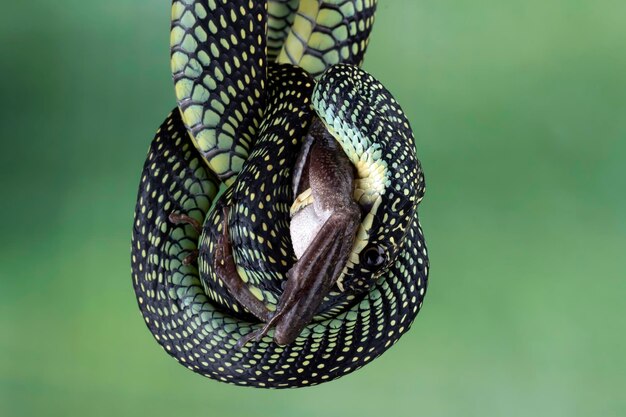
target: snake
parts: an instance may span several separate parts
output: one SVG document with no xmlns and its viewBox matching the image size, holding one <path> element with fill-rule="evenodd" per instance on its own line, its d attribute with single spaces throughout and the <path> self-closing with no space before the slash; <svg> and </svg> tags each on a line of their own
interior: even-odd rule
<svg viewBox="0 0 626 417">
<path fill-rule="evenodd" d="M 421 308 L 428 284 L 429 259 L 417 208 L 425 193 L 425 181 L 410 123 L 392 94 L 375 78 L 360 68 L 368 43 L 377 4 L 374 0 L 271 0 L 267 1 L 173 0 L 171 27 L 171 65 L 178 106 L 165 119 L 152 140 L 141 176 L 133 224 L 131 247 L 132 281 L 138 305 L 148 329 L 163 349 L 185 367 L 208 378 L 236 385 L 275 389 L 311 386 L 336 379 L 363 367 L 384 353 L 408 331 Z"/>
</svg>

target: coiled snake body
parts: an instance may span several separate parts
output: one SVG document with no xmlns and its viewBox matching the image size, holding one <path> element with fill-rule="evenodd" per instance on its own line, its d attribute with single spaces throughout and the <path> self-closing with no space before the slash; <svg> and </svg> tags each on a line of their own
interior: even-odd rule
<svg viewBox="0 0 626 417">
<path fill-rule="evenodd" d="M 420 309 L 427 285 L 428 259 L 416 208 L 424 193 L 424 180 L 409 123 L 391 94 L 375 79 L 357 67 L 364 55 L 376 5 L 374 1 L 272 1 L 266 2 L 174 0 L 172 11 L 172 66 L 179 105 L 163 123 L 151 145 L 140 183 L 132 240 L 133 283 L 141 311 L 151 332 L 164 349 L 186 367 L 207 377 L 235 384 L 270 388 L 301 387 L 332 380 L 360 368 L 383 353 L 407 331 Z"/>
</svg>

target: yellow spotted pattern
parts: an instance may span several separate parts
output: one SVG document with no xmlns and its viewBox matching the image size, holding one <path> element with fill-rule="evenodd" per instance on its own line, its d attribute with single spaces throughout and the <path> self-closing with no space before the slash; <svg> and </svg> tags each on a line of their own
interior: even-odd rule
<svg viewBox="0 0 626 417">
<path fill-rule="evenodd" d="M 132 253 L 133 283 L 141 312 L 148 327 L 163 349 L 187 368 L 207 377 L 232 384 L 265 388 L 285 388 L 315 385 L 335 379 L 363 367 L 389 349 L 410 327 L 422 304 L 427 285 L 428 259 L 422 231 L 417 220 L 410 223 L 401 252 L 383 275 L 376 280 L 367 292 L 349 296 L 340 307 L 332 309 L 306 326 L 295 342 L 287 346 L 276 345 L 271 338 L 272 332 L 258 343 L 251 343 L 242 348 L 236 348 L 237 341 L 260 325 L 239 307 L 230 309 L 218 304 L 206 290 L 198 269 L 194 265 L 184 266 L 183 261 L 197 246 L 198 234 L 191 226 L 170 224 L 168 217 L 172 210 L 181 210 L 199 220 L 208 215 L 219 181 L 203 163 L 200 154 L 195 150 L 177 111 L 168 118 L 155 137 L 143 170 L 133 228 Z M 283 207 L 287 214 L 290 207 Z"/>
<path fill-rule="evenodd" d="M 198 149 L 212 170 L 223 180 L 230 181 L 240 170 L 251 149 L 265 109 L 265 89 L 267 65 L 266 56 L 266 45 L 267 5 L 263 1 L 174 0 L 172 5 L 171 52 L 171 64 L 177 98 L 182 117 Z"/>
<path fill-rule="evenodd" d="M 387 264 L 393 260 L 402 249 L 403 242 L 412 222 L 417 221 L 417 207 L 424 195 L 425 183 L 423 171 L 415 151 L 415 140 L 409 121 L 400 106 L 390 92 L 370 74 L 355 66 L 339 64 L 326 71 L 319 80 L 314 92 L 312 100 L 315 110 L 355 167 L 357 173 L 355 200 L 363 207 L 369 207 L 360 226 L 350 260 L 340 280 L 340 287 L 356 290 L 369 288 L 372 280 L 363 277 L 380 275 L 379 269 L 372 269 L 362 262 L 361 254 L 374 247 L 383 247 L 388 255 Z"/>
<path fill-rule="evenodd" d="M 164 350 L 186 367 L 206 377 L 233 384 L 269 388 L 301 387 L 326 382 L 361 368 L 391 347 L 409 328 L 422 305 L 428 278 L 428 256 L 416 208 L 424 193 L 424 179 L 415 151 L 408 121 L 391 95 L 373 78 L 352 66 L 331 67 L 341 63 L 359 65 L 363 59 L 377 3 L 373 0 L 280 0 L 256 1 L 234 0 L 174 0 L 172 4 L 171 61 L 178 106 L 167 118 L 153 140 L 143 170 L 135 212 L 132 242 L 132 277 L 138 303 L 147 326 Z M 289 234 L 290 209 L 295 199 L 291 190 L 292 168 L 314 113 L 324 120 L 358 170 L 355 198 L 368 212 L 364 217 L 350 261 L 342 277 L 341 289 L 329 293 L 313 320 L 292 344 L 278 347 L 272 340 L 273 330 L 259 342 L 236 348 L 237 341 L 261 325 L 225 289 L 212 268 L 214 247 L 221 232 L 223 207 L 229 207 L 228 221 L 236 264 L 247 286 L 271 310 L 277 305 L 288 270 L 295 262 Z M 385 247 L 388 258 L 383 268 L 374 271 L 364 266 L 362 254 L 375 245 Z M 183 213 L 204 224 L 201 237 L 190 224 L 173 224 L 169 219 L 170 213 Z M 200 254 L 197 266 L 183 261 L 198 250 Z M 218 199 L 218 190 L 225 184 L 229 187 Z M 389 135 L 394 128 L 400 136 Z"/>
<path fill-rule="evenodd" d="M 308 0 L 292 1 L 276 0 L 272 1 L 174 0 L 172 5 L 171 50 L 171 66 L 178 103 L 184 121 L 198 149 L 207 163 L 220 179 L 230 183 L 241 169 L 254 144 L 266 105 L 267 62 L 290 63 L 302 67 L 315 77 L 334 64 L 345 63 L 358 65 L 362 62 L 373 23 L 376 4 L 376 0 L 354 0 L 328 1 Z"/>
</svg>

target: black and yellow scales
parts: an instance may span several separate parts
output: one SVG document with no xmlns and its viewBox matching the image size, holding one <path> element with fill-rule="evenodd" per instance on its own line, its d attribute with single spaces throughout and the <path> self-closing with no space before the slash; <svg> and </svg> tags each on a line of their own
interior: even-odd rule
<svg viewBox="0 0 626 417">
<path fill-rule="evenodd" d="M 172 5 L 171 60 L 178 105 L 162 125 L 152 143 L 141 178 L 132 236 L 132 275 L 139 306 L 149 328 L 160 345 L 187 368 L 210 378 L 234 384 L 270 388 L 300 387 L 330 381 L 364 366 L 392 346 L 410 327 L 421 306 L 425 294 L 429 264 L 417 210 L 425 185 L 409 122 L 390 93 L 371 76 L 359 68 L 366 49 L 376 7 L 376 0 L 283 0 L 257 1 L 233 0 L 174 0 Z"/>
</svg>

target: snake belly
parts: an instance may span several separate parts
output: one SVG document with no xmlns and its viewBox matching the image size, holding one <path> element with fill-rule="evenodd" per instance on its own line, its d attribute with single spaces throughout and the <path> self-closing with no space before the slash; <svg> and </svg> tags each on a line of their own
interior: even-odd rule
<svg viewBox="0 0 626 417">
<path fill-rule="evenodd" d="M 269 14 L 254 2 L 231 2 L 269 21 L 268 38 L 257 36 L 257 48 L 267 42 L 269 58 L 311 67 L 307 71 L 288 65 L 276 65 L 261 61 L 247 69 L 249 83 L 238 84 L 246 78 L 244 70 L 234 77 L 235 54 L 225 61 L 220 53 L 203 63 L 201 50 L 211 51 L 210 44 L 198 42 L 195 50 L 186 36 L 191 33 L 199 38 L 198 23 L 190 24 L 185 13 L 192 9 L 197 19 L 197 1 L 174 1 L 172 32 L 183 25 L 186 33 L 171 51 L 180 112 L 176 108 L 161 126 L 151 145 L 139 188 L 132 238 L 132 260 L 133 282 L 139 306 L 149 329 L 163 349 L 189 369 L 210 378 L 234 384 L 268 388 L 302 387 L 329 381 L 358 369 L 382 354 L 409 329 L 422 304 L 427 284 L 428 264 L 425 243 L 415 211 L 404 233 L 401 250 L 389 268 L 367 287 L 367 291 L 330 293 L 317 315 L 292 344 L 279 347 L 269 337 L 237 349 L 237 341 L 261 324 L 230 296 L 211 269 L 212 243 L 219 232 L 223 214 L 219 207 L 234 206 L 230 219 L 238 266 L 247 283 L 269 307 L 276 305 L 286 273 L 295 260 L 289 240 L 289 207 L 294 197 L 290 190 L 292 166 L 313 113 L 310 100 L 315 83 L 309 74 L 316 75 L 344 59 L 360 64 L 367 42 L 376 2 L 309 2 L 269 1 Z M 289 49 L 302 40 L 302 26 L 292 27 L 302 19 L 319 18 L 321 10 L 334 9 L 351 3 L 364 23 L 360 26 L 367 34 L 346 52 L 350 36 L 330 48 L 338 54 L 328 54 L 328 47 L 305 47 L 298 61 Z M 191 225 L 170 223 L 169 216 L 173 212 L 183 213 L 206 225 L 202 238 Z M 208 32 L 228 13 L 214 11 L 213 15 L 199 13 Z M 299 12 L 280 19 L 271 13 L 278 5 Z M 200 265 L 186 265 L 184 259 L 200 248 Z M 317 68 L 307 56 L 324 56 L 328 58 Z M 319 25 L 308 33 L 309 39 L 332 25 Z M 291 22 L 288 30 L 271 30 L 281 21 Z M 220 185 L 231 185 L 216 202 Z M 209 140 L 202 141 L 200 132 L 208 132 Z M 223 74 L 212 81 L 206 75 Z M 196 120 L 186 116 L 200 112 Z M 237 100 L 243 96 L 259 100 Z M 370 7 L 357 10 L 360 4 Z M 317 12 L 309 7 L 316 4 Z"/>
</svg>

